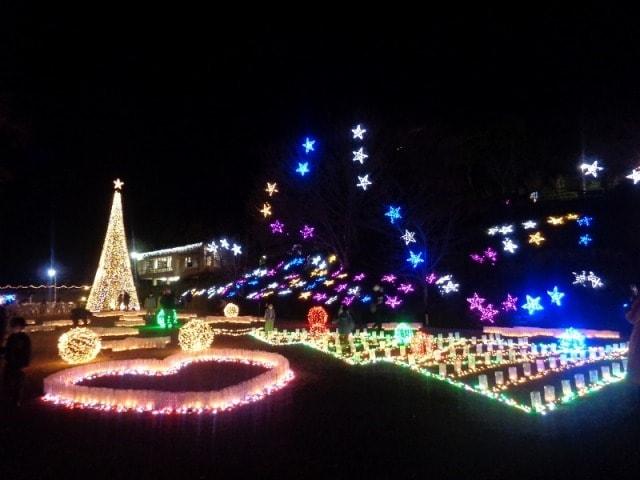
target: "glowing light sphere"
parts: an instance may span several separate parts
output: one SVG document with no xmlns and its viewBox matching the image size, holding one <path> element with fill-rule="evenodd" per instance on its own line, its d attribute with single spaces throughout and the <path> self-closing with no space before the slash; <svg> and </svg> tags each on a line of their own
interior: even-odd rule
<svg viewBox="0 0 640 480">
<path fill-rule="evenodd" d="M 61 358 L 66 362 L 70 364 L 76 364 L 85 363 L 95 359 L 100 351 L 102 346 L 100 338 L 96 333 L 87 328 L 79 327 L 70 330 L 59 337 L 58 344 L 58 351 Z"/>
<path fill-rule="evenodd" d="M 308 311 L 307 318 L 311 335 L 317 335 L 325 333 L 327 332 L 328 315 L 326 311 L 323 307 L 319 306 L 315 306 Z"/>
<path fill-rule="evenodd" d="M 413 331 L 411 327 L 406 323 L 399 323 L 394 330 L 394 337 L 398 343 L 398 344 L 402 345 L 406 345 L 410 343 L 413 336 Z"/>
<path fill-rule="evenodd" d="M 212 329 L 205 321 L 198 319 L 192 319 L 180 328 L 178 335 L 178 343 L 183 351 L 194 352 L 205 350 L 210 347 L 214 339 L 214 333 Z"/>
<path fill-rule="evenodd" d="M 223 312 L 225 317 L 229 318 L 233 318 L 238 317 L 239 313 L 239 308 L 236 304 L 230 303 L 228 303 L 224 308 Z"/>
</svg>

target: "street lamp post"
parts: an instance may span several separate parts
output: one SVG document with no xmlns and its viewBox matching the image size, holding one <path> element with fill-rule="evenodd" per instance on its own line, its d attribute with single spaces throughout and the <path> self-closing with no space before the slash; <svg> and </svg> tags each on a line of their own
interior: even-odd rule
<svg viewBox="0 0 640 480">
<path fill-rule="evenodd" d="M 57 273 L 55 269 L 53 268 L 49 268 L 47 272 L 48 275 L 50 279 L 53 279 L 53 303 L 55 304 L 57 299 L 56 284 L 56 277 Z"/>
</svg>

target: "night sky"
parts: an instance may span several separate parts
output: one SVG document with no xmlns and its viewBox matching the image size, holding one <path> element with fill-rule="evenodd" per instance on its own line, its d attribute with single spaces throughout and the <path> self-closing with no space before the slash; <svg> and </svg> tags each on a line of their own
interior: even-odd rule
<svg viewBox="0 0 640 480">
<path fill-rule="evenodd" d="M 105 231 L 114 177 L 124 179 L 125 220 L 139 250 L 170 246 L 222 235 L 244 236 L 248 198 L 264 178 L 263 152 L 290 138 L 312 134 L 319 138 L 334 123 L 356 123 L 362 118 L 380 119 L 379 131 L 439 123 L 472 130 L 494 119 L 522 122 L 532 143 L 551 153 L 541 160 L 542 168 L 557 171 L 574 170 L 581 150 L 600 157 L 610 166 L 634 164 L 640 151 L 639 78 L 640 52 L 636 16 L 606 9 L 524 12 L 510 16 L 485 9 L 453 14 L 433 11 L 413 15 L 413 20 L 388 15 L 375 21 L 363 18 L 308 17 L 302 10 L 290 21 L 254 20 L 222 13 L 164 12 L 98 11 L 31 10 L 25 5 L 0 8 L 0 282 L 43 282 L 52 243 L 62 283 L 91 282 Z"/>
</svg>

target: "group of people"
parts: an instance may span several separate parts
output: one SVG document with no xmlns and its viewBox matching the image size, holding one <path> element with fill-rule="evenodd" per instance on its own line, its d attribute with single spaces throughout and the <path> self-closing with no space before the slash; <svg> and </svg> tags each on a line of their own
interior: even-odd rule
<svg viewBox="0 0 640 480">
<path fill-rule="evenodd" d="M 117 302 L 118 308 L 121 310 L 127 311 L 129 310 L 130 300 L 130 295 L 127 291 L 123 291 L 118 295 Z"/>
<path fill-rule="evenodd" d="M 23 317 L 14 317 L 9 321 L 7 313 L 4 307 L 0 306 L 0 354 L 4 359 L 4 365 L 2 381 L 2 400 L 7 406 L 11 408 L 20 406 L 24 384 L 25 376 L 23 369 L 29 365 L 31 360 L 31 341 L 29 337 L 25 332 L 26 322 Z"/>
</svg>

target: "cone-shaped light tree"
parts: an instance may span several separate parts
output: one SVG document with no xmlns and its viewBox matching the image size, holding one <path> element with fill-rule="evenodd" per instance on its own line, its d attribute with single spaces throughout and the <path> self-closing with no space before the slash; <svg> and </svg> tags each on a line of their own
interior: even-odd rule
<svg viewBox="0 0 640 480">
<path fill-rule="evenodd" d="M 93 312 L 117 310 L 121 307 L 118 300 L 120 295 L 126 292 L 129 296 L 129 309 L 140 310 L 139 302 L 132 274 L 125 233 L 122 207 L 121 190 L 124 183 L 117 179 L 114 183 L 115 191 L 105 239 L 98 267 L 87 303 L 87 309 Z"/>
</svg>

